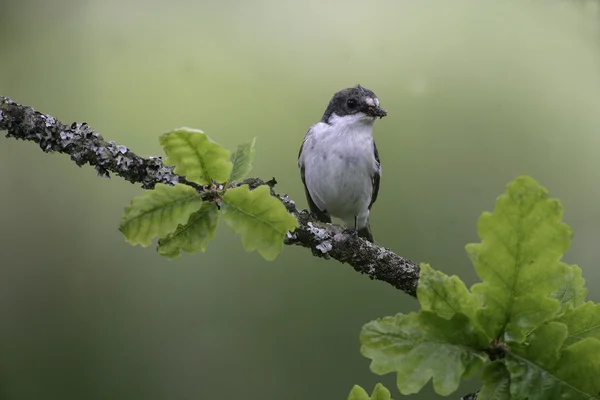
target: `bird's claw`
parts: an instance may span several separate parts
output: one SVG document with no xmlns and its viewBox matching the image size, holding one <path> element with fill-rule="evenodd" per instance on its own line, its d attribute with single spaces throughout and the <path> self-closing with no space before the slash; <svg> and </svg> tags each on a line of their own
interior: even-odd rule
<svg viewBox="0 0 600 400">
<path fill-rule="evenodd" d="M 355 240 L 358 239 L 358 229 L 354 228 L 347 228 L 345 229 L 344 229 L 343 233 L 349 235 L 351 238 Z"/>
</svg>

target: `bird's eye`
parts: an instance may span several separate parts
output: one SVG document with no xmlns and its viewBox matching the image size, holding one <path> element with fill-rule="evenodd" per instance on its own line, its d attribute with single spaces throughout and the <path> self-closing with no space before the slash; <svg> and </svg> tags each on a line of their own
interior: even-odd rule
<svg viewBox="0 0 600 400">
<path fill-rule="evenodd" d="M 351 109 L 354 109 L 358 104 L 356 100 L 354 99 L 349 99 L 347 102 L 347 107 Z"/>
</svg>

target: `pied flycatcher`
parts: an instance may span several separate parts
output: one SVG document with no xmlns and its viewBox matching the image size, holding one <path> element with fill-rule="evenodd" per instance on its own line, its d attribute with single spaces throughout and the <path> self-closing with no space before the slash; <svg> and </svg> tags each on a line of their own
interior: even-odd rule
<svg viewBox="0 0 600 400">
<path fill-rule="evenodd" d="M 369 220 L 370 209 L 377 198 L 380 183 L 381 169 L 378 151 L 372 135 L 374 123 L 377 117 L 381 118 L 387 115 L 386 111 L 379 107 L 379 100 L 372 91 L 358 86 L 341 90 L 332 97 L 320 121 L 310 127 L 305 136 L 299 152 L 298 163 L 310 210 L 320 221 L 331 223 L 331 216 L 341 219 L 345 226 L 358 232 L 358 236 L 373 242 L 373 236 L 370 229 Z"/>
</svg>

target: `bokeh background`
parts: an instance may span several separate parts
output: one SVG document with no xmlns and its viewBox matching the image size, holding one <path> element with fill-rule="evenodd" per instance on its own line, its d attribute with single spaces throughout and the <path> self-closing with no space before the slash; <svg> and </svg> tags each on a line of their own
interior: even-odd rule
<svg viewBox="0 0 600 400">
<path fill-rule="evenodd" d="M 306 204 L 295 162 L 305 130 L 319 119 L 334 91 L 359 83 L 375 91 L 390 115 L 376 124 L 375 133 L 383 165 L 382 189 L 371 219 L 376 241 L 413 260 L 427 262 L 449 274 L 458 274 L 469 284 L 478 281 L 463 246 L 476 240 L 477 215 L 490 209 L 508 182 L 524 172 L 533 176 L 564 202 L 566 220 L 576 233 L 565 261 L 581 265 L 593 300 L 600 300 L 599 240 L 600 226 L 600 18 L 597 1 L 394 0 L 364 1 L 202 0 L 5 0 L 0 3 L 0 93 L 67 122 L 86 121 L 107 139 L 128 146 L 140 155 L 161 155 L 158 135 L 181 125 L 202 129 L 227 148 L 257 136 L 257 155 L 253 176 L 278 179 L 278 192 L 290 194 L 304 208 Z M 118 178 L 98 179 L 92 167 L 77 168 L 66 156 L 43 154 L 35 144 L 0 138 L 0 399 L 49 399 L 344 399 L 354 383 L 371 389 L 376 382 L 384 382 L 398 399 L 394 376 L 375 377 L 359 350 L 358 334 L 362 324 L 377 317 L 418 309 L 415 300 L 383 283 L 371 281 L 345 265 L 312 257 L 306 249 L 288 248 L 273 262 L 266 262 L 255 253 L 247 253 L 224 225 L 206 253 L 169 261 L 158 256 L 154 249 L 128 246 L 117 229 L 124 206 L 143 190 Z M 479 387 L 475 379 L 462 385 L 455 398 Z M 437 399 L 429 384 L 415 399 Z"/>
</svg>

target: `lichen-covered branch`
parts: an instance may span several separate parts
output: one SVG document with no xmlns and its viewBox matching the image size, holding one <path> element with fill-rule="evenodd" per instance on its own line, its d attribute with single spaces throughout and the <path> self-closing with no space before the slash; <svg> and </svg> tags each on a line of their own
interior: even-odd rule
<svg viewBox="0 0 600 400">
<path fill-rule="evenodd" d="M 314 256 L 327 259 L 331 258 L 344 263 L 348 263 L 357 271 L 368 275 L 372 278 L 386 282 L 412 296 L 416 296 L 416 288 L 419 276 L 419 266 L 413 262 L 396 254 L 390 250 L 376 245 L 347 233 L 343 229 L 336 225 L 319 222 L 306 210 L 297 210 L 295 202 L 286 195 L 280 196 L 272 189 L 276 183 L 274 179 L 267 182 L 254 178 L 249 178 L 239 184 L 248 184 L 252 188 L 264 184 L 271 186 L 271 194 L 279 199 L 298 220 L 301 226 L 292 233 L 288 234 L 284 241 L 285 244 L 302 246 L 311 249 Z"/>
<path fill-rule="evenodd" d="M 160 157 L 143 158 L 130 151 L 126 146 L 116 145 L 113 141 L 107 142 L 84 122 L 66 125 L 49 115 L 35 111 L 32 107 L 20 105 L 6 97 L 0 96 L 0 130 L 8 131 L 6 137 L 32 141 L 38 144 L 44 152 L 56 152 L 68 154 L 75 163 L 80 166 L 89 164 L 95 167 L 99 176 L 109 177 L 111 172 L 133 183 L 141 183 L 143 189 L 152 189 L 158 183 L 170 184 L 183 183 L 193 186 L 200 190 L 200 186 L 173 173 L 173 168 L 163 165 Z"/>
<path fill-rule="evenodd" d="M 172 185 L 178 183 L 190 185 L 199 191 L 203 190 L 201 186 L 173 173 L 173 167 L 164 166 L 160 157 L 143 158 L 135 154 L 125 146 L 106 141 L 86 123 L 74 123 L 66 125 L 49 115 L 38 112 L 31 107 L 18 104 L 6 97 L 0 96 L 0 131 L 8 131 L 6 137 L 32 141 L 38 144 L 43 151 L 68 154 L 75 163 L 80 166 L 87 164 L 94 166 L 100 176 L 108 177 L 110 173 L 120 176 L 132 183 L 140 183 L 143 189 L 152 189 L 158 183 Z M 300 227 L 286 237 L 285 244 L 309 248 L 314 256 L 333 259 L 351 265 L 356 271 L 367 274 L 372 278 L 386 282 L 412 296 L 416 296 L 416 288 L 419 276 L 419 267 L 416 263 L 397 255 L 392 251 L 346 233 L 338 226 L 319 222 L 306 211 L 297 210 L 294 201 L 287 196 L 278 195 L 274 191 L 275 179 L 265 182 L 256 178 L 250 178 L 232 185 L 248 184 L 252 188 L 266 184 L 270 186 L 272 195 L 278 198 L 299 221 Z"/>
</svg>

